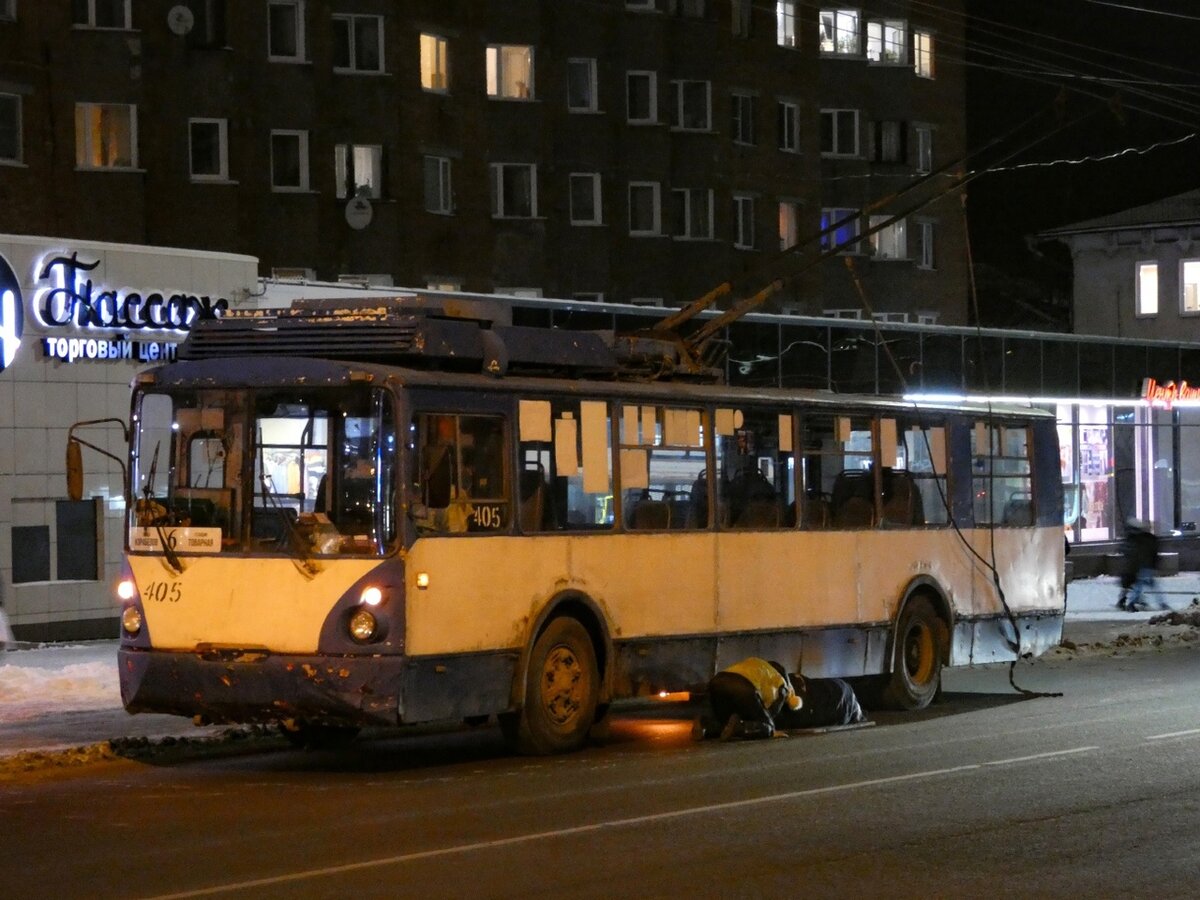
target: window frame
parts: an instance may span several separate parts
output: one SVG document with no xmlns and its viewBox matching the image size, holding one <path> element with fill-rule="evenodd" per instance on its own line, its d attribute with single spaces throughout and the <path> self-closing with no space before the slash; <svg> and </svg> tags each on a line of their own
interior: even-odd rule
<svg viewBox="0 0 1200 900">
<path fill-rule="evenodd" d="M 783 198 L 778 201 L 780 251 L 786 251 L 799 245 L 800 214 L 802 205 L 798 200 Z"/>
<path fill-rule="evenodd" d="M 676 131 L 699 132 L 707 132 L 712 130 L 712 85 L 710 81 L 698 79 L 676 79 L 670 81 L 671 101 L 671 128 Z M 703 125 L 696 126 L 687 124 L 686 106 L 689 99 L 693 99 L 687 87 L 693 88 L 698 85 L 703 86 Z"/>
<path fill-rule="evenodd" d="M 302 63 L 307 62 L 307 57 L 305 17 L 305 0 L 268 0 L 267 41 L 267 57 L 269 62 L 284 63 Z M 291 54 L 276 53 L 272 43 L 272 17 L 274 10 L 288 8 L 294 10 L 295 20 L 292 37 L 295 42 L 295 52 Z"/>
<path fill-rule="evenodd" d="M 538 214 L 537 165 L 533 163 L 498 162 L 489 164 L 489 173 L 491 200 L 491 215 L 493 219 L 523 220 L 536 219 Z M 514 213 L 506 210 L 504 201 L 505 189 L 507 185 L 506 176 L 509 170 L 527 170 L 529 177 L 528 184 L 529 202 L 528 211 L 523 213 Z"/>
<path fill-rule="evenodd" d="M 602 184 L 599 172 L 570 172 L 568 176 L 568 203 L 569 221 L 572 226 L 598 226 L 603 224 L 602 199 Z M 577 215 L 575 200 L 575 186 L 576 180 L 583 181 L 585 179 L 591 183 L 592 213 L 590 218 L 581 217 Z"/>
<path fill-rule="evenodd" d="M 662 235 L 661 185 L 659 181 L 629 181 L 627 191 L 628 215 L 629 236 L 634 237 L 658 237 Z M 635 229 L 634 213 L 636 208 L 634 202 L 634 191 L 649 189 L 652 201 L 652 221 L 650 229 Z"/>
<path fill-rule="evenodd" d="M 421 32 L 418 36 L 419 62 L 419 77 L 423 91 L 438 93 L 448 93 L 450 88 L 449 75 L 449 42 L 447 38 L 434 32 Z M 442 84 L 437 83 L 440 76 Z M 427 76 L 427 62 L 429 63 Z"/>
<path fill-rule="evenodd" d="M 935 78 L 934 46 L 934 33 L 927 29 L 913 29 L 913 66 L 916 76 L 931 80 Z"/>
<path fill-rule="evenodd" d="M 751 35 L 752 23 L 752 7 L 751 0 L 731 0 L 730 6 L 731 14 L 731 34 L 735 37 L 746 38 Z"/>
<path fill-rule="evenodd" d="M 751 250 L 755 249 L 755 199 L 753 195 L 746 193 L 734 193 L 732 197 L 733 205 L 734 230 L 733 245 L 736 249 Z"/>
<path fill-rule="evenodd" d="M 76 168 L 83 171 L 134 171 L 138 169 L 138 120 L 136 104 L 93 102 L 80 101 L 75 103 L 76 152 Z M 129 114 L 129 165 L 95 165 L 90 162 L 95 149 L 92 145 L 92 127 L 80 129 L 81 117 L 86 117 L 92 110 L 101 111 L 105 109 L 126 109 Z"/>
<path fill-rule="evenodd" d="M 1140 260 L 1135 263 L 1134 308 L 1135 318 L 1155 318 L 1159 314 L 1160 306 L 1160 285 L 1159 262 L 1155 260 Z M 1153 269 L 1153 297 L 1147 297 L 1144 289 L 1146 285 L 1145 272 Z"/>
<path fill-rule="evenodd" d="M 308 130 L 286 129 L 272 129 L 269 134 L 270 182 L 272 193 L 307 193 L 311 191 L 310 159 L 309 152 L 309 134 Z M 275 144 L 277 138 L 294 138 L 296 143 L 299 173 L 299 185 L 280 184 L 277 180 Z"/>
<path fill-rule="evenodd" d="M 567 68 L 566 84 L 567 88 L 567 110 L 571 113 L 595 113 L 599 111 L 598 100 L 598 77 L 597 60 L 592 57 L 571 57 L 566 60 Z M 572 103 L 572 71 L 582 67 L 586 73 L 587 99 L 585 105 L 577 105 Z"/>
<path fill-rule="evenodd" d="M 1200 258 L 1181 258 L 1179 262 L 1178 270 L 1179 276 L 1179 313 L 1181 317 L 1194 317 L 1200 314 Z M 1191 309 L 1188 305 L 1188 287 L 1192 287 Z M 1192 281 L 1188 280 L 1188 269 L 1192 269 Z"/>
<path fill-rule="evenodd" d="M 933 171 L 933 126 L 922 124 L 913 124 L 914 144 L 914 169 L 919 174 L 927 174 Z"/>
<path fill-rule="evenodd" d="M 828 157 L 855 158 L 861 154 L 861 135 L 860 110 L 847 108 L 829 108 L 820 110 L 819 114 L 821 127 L 821 156 Z M 853 124 L 853 149 L 848 152 L 842 150 L 839 137 L 841 133 L 840 122 L 843 114 L 851 115 Z M 827 117 L 832 123 L 829 132 L 832 139 L 832 149 L 826 149 L 825 135 Z"/>
<path fill-rule="evenodd" d="M 657 125 L 659 121 L 658 114 L 658 106 L 657 71 L 651 70 L 628 70 L 626 74 L 626 123 L 633 125 Z M 632 92 L 635 81 L 645 79 L 647 97 L 648 115 L 643 118 L 633 118 Z"/>
<path fill-rule="evenodd" d="M 709 188 L 671 188 L 673 202 L 673 219 L 672 238 L 681 241 L 697 241 L 712 240 L 714 236 L 714 191 Z M 706 209 L 701 211 L 704 219 L 704 233 L 692 233 L 692 227 L 694 220 L 694 200 L 701 196 Z"/>
<path fill-rule="evenodd" d="M 821 8 L 818 14 L 819 30 L 819 48 L 822 55 L 854 58 L 863 56 L 863 23 L 861 10 L 846 8 Z M 826 18 L 832 14 L 832 36 L 827 39 L 825 30 Z M 853 38 L 842 37 L 848 30 L 843 20 L 853 20 Z"/>
<path fill-rule="evenodd" d="M 0 148 L 0 165 L 24 165 L 23 146 L 23 103 L 21 94 L 10 92 L 0 92 L 0 118 L 3 114 L 4 106 L 11 100 L 12 119 L 11 123 L 14 142 L 14 156 L 8 156 L 2 155 L 4 149 Z"/>
<path fill-rule="evenodd" d="M 99 30 L 122 31 L 132 30 L 132 0 L 123 0 L 123 23 L 119 25 L 97 25 L 97 0 L 83 0 L 86 4 L 86 21 L 77 21 L 72 9 L 72 25 L 76 28 Z M 15 0 L 13 6 L 13 21 L 15 21 Z"/>
<path fill-rule="evenodd" d="M 799 102 L 794 100 L 781 99 L 777 101 L 777 138 L 778 150 L 782 152 L 796 154 L 800 153 L 800 116 L 801 106 Z"/>
<path fill-rule="evenodd" d="M 453 162 L 450 157 L 426 153 L 423 157 L 423 201 L 425 211 L 440 215 L 450 215 L 454 214 L 453 177 Z M 434 190 L 436 205 L 430 205 L 431 186 Z M 434 172 L 434 178 L 431 183 L 430 173 Z M 431 163 L 436 169 L 431 169 Z"/>
<path fill-rule="evenodd" d="M 775 6 L 776 28 L 776 46 L 794 49 L 800 48 L 800 33 L 797 27 L 798 15 L 798 3 L 794 0 L 777 0 Z"/>
<path fill-rule="evenodd" d="M 908 24 L 906 20 L 890 19 L 873 19 L 866 22 L 866 45 L 865 52 L 868 63 L 872 65 L 889 66 L 902 66 L 907 65 Z M 888 36 L 889 29 L 894 32 L 899 32 L 898 49 L 894 51 L 893 58 L 887 58 L 889 45 Z M 872 46 L 873 42 L 877 45 L 875 55 L 873 56 Z M 873 37 L 872 30 L 877 30 L 879 34 Z M 895 46 L 896 42 L 893 38 L 891 45 Z"/>
<path fill-rule="evenodd" d="M 15 22 L 17 19 L 17 0 L 0 0 L 0 21 Z"/>
<path fill-rule="evenodd" d="M 530 102 L 536 99 L 535 81 L 536 71 L 536 50 L 533 44 L 488 44 L 485 49 L 485 65 L 486 95 L 489 100 L 524 102 Z M 509 93 L 505 83 L 508 79 L 510 66 L 504 61 L 512 50 L 522 50 L 527 57 L 527 81 L 516 80 L 515 85 L 526 85 L 523 95 L 519 89 L 514 93 Z"/>
<path fill-rule="evenodd" d="M 194 27 L 188 32 L 186 39 L 188 46 L 194 48 L 218 48 L 227 46 L 227 7 L 226 0 L 188 0 L 187 5 L 194 15 Z"/>
<path fill-rule="evenodd" d="M 917 220 L 917 253 L 915 258 L 916 268 L 932 271 L 936 269 L 935 241 L 936 231 L 935 222 L 928 220 Z"/>
<path fill-rule="evenodd" d="M 838 207 L 823 207 L 821 211 L 820 228 L 822 235 L 820 239 L 820 247 L 823 252 L 833 251 L 836 245 L 838 254 L 856 254 L 860 252 L 861 244 L 861 210 L 852 208 Z M 847 221 L 834 232 L 824 233 L 828 227 L 852 218 L 851 222 Z M 845 237 L 853 239 L 844 239 L 840 236 L 846 227 L 854 229 Z"/>
<path fill-rule="evenodd" d="M 331 15 L 331 23 L 348 22 L 346 36 L 349 45 L 345 48 L 349 61 L 349 66 L 332 66 L 332 72 L 339 74 L 385 74 L 384 16 L 356 13 L 335 13 Z M 360 20 L 369 20 L 375 22 L 375 47 L 378 63 L 375 68 L 369 68 L 359 64 L 359 41 L 357 25 Z M 335 41 L 339 40 L 335 29 Z"/>
<path fill-rule="evenodd" d="M 756 126 L 757 108 L 757 95 L 744 91 L 732 91 L 731 96 L 731 138 L 733 143 L 745 146 L 757 146 L 757 130 Z"/>
<path fill-rule="evenodd" d="M 868 242 L 871 257 L 876 260 L 905 261 L 909 260 L 907 240 L 907 220 L 902 218 L 868 235 Z M 873 215 L 868 217 L 868 230 L 891 218 L 891 215 Z"/>
<path fill-rule="evenodd" d="M 193 117 L 188 119 L 189 180 L 193 182 L 229 182 L 228 135 L 228 119 L 222 118 Z M 217 129 L 216 140 L 218 163 L 218 171 L 214 173 L 200 173 L 196 171 L 196 143 L 193 129 L 199 125 L 215 125 Z"/>
<path fill-rule="evenodd" d="M 382 198 L 384 177 L 383 164 L 383 144 L 365 144 L 339 143 L 334 145 L 335 193 L 336 199 L 343 200 L 359 198 L 377 200 Z M 358 175 L 355 163 L 362 150 L 370 157 L 371 172 L 376 183 L 358 184 L 356 176 Z M 354 177 L 356 190 L 351 194 L 349 189 L 351 177 Z"/>
</svg>

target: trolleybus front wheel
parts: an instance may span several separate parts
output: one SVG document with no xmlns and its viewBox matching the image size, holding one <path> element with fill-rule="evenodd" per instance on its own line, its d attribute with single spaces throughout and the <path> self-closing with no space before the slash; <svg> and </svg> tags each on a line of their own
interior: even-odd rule
<svg viewBox="0 0 1200 900">
<path fill-rule="evenodd" d="M 575 750 L 582 746 L 595 719 L 599 693 L 599 675 L 595 652 L 588 632 L 577 620 L 567 617 L 553 619 L 534 643 L 528 662 L 522 707 L 519 711 L 500 715 L 500 723 L 508 745 L 518 753 L 544 755 Z"/>
<path fill-rule="evenodd" d="M 892 673 L 883 692 L 884 704 L 895 709 L 910 710 L 923 709 L 931 703 L 939 689 L 946 634 L 945 626 L 935 611 L 931 602 L 925 597 L 914 597 L 906 605 L 900 616 L 896 631 Z"/>
</svg>

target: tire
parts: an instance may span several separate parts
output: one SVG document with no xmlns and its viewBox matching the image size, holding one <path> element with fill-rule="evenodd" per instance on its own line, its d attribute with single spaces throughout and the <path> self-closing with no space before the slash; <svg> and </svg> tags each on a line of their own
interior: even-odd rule
<svg viewBox="0 0 1200 900">
<path fill-rule="evenodd" d="M 521 710 L 503 715 L 499 719 L 507 742 L 515 752 L 527 755 L 546 755 L 577 750 L 585 743 L 596 716 L 599 692 L 599 675 L 594 648 L 587 630 L 574 618 L 564 617 L 552 620 L 535 642 L 529 656 Z"/>
<path fill-rule="evenodd" d="M 882 698 L 888 708 L 903 710 L 918 710 L 928 707 L 940 690 L 940 678 L 946 643 L 946 628 L 927 597 L 914 597 L 906 604 L 897 624 L 893 657 L 893 668 Z"/>
</svg>

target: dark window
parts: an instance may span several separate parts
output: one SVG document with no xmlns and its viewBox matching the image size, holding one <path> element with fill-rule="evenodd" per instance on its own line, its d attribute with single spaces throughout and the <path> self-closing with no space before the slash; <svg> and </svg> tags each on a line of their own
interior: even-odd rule
<svg viewBox="0 0 1200 900">
<path fill-rule="evenodd" d="M 226 0 L 189 0 L 187 5 L 193 14 L 194 24 L 187 36 L 188 45 L 194 47 L 222 47 L 226 45 Z"/>
<path fill-rule="evenodd" d="M 84 580 L 93 581 L 98 579 L 97 538 L 97 501 L 91 499 L 78 501 L 57 501 L 56 506 L 57 580 Z"/>
<path fill-rule="evenodd" d="M 50 535 L 48 526 L 14 526 L 12 530 L 12 580 L 14 584 L 50 581 Z"/>
</svg>

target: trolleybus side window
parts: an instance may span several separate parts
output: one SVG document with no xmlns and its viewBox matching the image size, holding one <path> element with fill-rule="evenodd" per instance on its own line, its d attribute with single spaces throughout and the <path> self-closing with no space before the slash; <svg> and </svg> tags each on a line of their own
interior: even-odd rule
<svg viewBox="0 0 1200 900">
<path fill-rule="evenodd" d="M 715 418 L 715 445 L 719 477 L 718 502 L 718 520 L 723 528 L 742 529 L 776 528 L 794 525 L 794 492 L 792 438 L 792 415 L 780 411 L 749 408 L 744 411 L 718 409 Z"/>
<path fill-rule="evenodd" d="M 569 529 L 608 529 L 614 525 L 612 440 L 610 404 L 604 401 L 522 399 L 519 404 L 519 458 L 518 491 L 520 507 L 519 520 L 521 531 L 525 533 Z"/>
<path fill-rule="evenodd" d="M 881 458 L 883 462 L 883 522 L 892 526 L 945 525 L 949 520 L 948 505 L 949 499 L 947 481 L 946 426 L 919 422 L 909 416 L 881 420 Z M 894 466 L 890 478 L 887 466 L 894 456 Z M 893 443 L 895 448 L 894 454 L 889 450 Z"/>
<path fill-rule="evenodd" d="M 620 448 L 620 478 L 624 527 L 636 530 L 702 528 L 707 526 L 707 502 L 700 503 L 707 495 L 708 462 L 706 443 L 707 427 L 702 426 L 702 410 L 687 408 L 626 404 L 622 408 Z"/>
<path fill-rule="evenodd" d="M 411 508 L 419 531 L 437 533 L 496 532 L 508 530 L 510 516 L 510 495 L 506 477 L 504 419 L 498 416 L 419 413 L 413 419 L 410 461 Z"/>
<path fill-rule="evenodd" d="M 873 468 L 874 450 L 872 419 L 867 416 L 834 415 L 822 413 L 807 413 L 802 416 L 801 427 L 803 452 L 802 473 L 804 496 L 803 525 L 808 529 L 873 527 L 876 523 L 875 489 Z"/>
<path fill-rule="evenodd" d="M 996 425 L 980 420 L 975 422 L 970 436 L 972 465 L 972 492 L 974 500 L 974 520 L 977 525 L 994 524 L 1013 526 L 1031 526 L 1036 522 L 1032 487 L 1029 429 L 1023 425 Z"/>
</svg>

